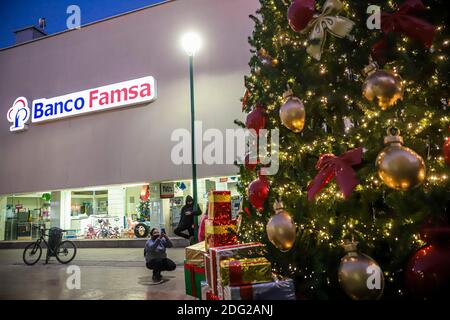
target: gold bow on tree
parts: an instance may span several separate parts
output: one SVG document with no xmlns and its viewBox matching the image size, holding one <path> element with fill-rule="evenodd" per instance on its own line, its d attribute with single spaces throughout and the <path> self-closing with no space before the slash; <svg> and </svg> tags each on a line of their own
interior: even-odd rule
<svg viewBox="0 0 450 320">
<path fill-rule="evenodd" d="M 306 50 L 308 54 L 317 60 L 320 60 L 324 45 L 326 41 L 326 36 L 328 32 L 338 38 L 342 38 L 348 35 L 354 26 L 354 22 L 344 17 L 336 15 L 342 10 L 343 4 L 338 0 L 327 0 L 322 9 L 322 14 L 314 16 L 305 29 L 304 32 L 308 32 L 311 30 L 308 46 Z"/>
</svg>

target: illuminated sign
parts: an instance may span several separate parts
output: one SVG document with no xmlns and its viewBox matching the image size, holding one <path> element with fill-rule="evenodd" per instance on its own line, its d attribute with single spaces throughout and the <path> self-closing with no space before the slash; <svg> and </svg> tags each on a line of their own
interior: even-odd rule
<svg viewBox="0 0 450 320">
<path fill-rule="evenodd" d="M 174 184 L 172 183 L 161 183 L 160 186 L 160 198 L 173 198 L 174 196 Z"/>
<path fill-rule="evenodd" d="M 95 112 L 152 102 L 157 96 L 155 79 L 151 76 L 140 78 L 104 86 L 59 96 L 50 98 L 42 98 L 33 100 L 31 110 L 31 122 L 37 123 L 86 114 L 86 113 Z M 30 116 L 30 110 L 26 99 L 22 97 L 16 99 L 12 107 L 9 109 L 7 119 L 13 124 L 10 128 L 10 131 L 18 131 L 26 129 L 26 124 Z"/>
<path fill-rule="evenodd" d="M 14 102 L 12 106 L 8 111 L 7 116 L 7 120 L 13 124 L 10 127 L 10 131 L 14 132 L 18 131 L 22 131 L 27 129 L 27 123 L 30 117 L 30 110 L 28 106 L 28 100 L 24 97 L 18 97 Z"/>
</svg>

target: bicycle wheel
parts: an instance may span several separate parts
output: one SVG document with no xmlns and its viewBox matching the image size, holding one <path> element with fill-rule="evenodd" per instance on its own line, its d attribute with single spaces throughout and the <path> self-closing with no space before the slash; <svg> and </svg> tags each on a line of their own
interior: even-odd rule
<svg viewBox="0 0 450 320">
<path fill-rule="evenodd" d="M 24 249 L 23 256 L 23 260 L 25 264 L 29 265 L 33 265 L 37 263 L 41 257 L 42 253 L 42 249 L 40 245 L 36 243 L 31 243 Z"/>
<path fill-rule="evenodd" d="M 62 241 L 56 249 L 55 251 L 56 255 L 56 259 L 62 264 L 66 264 L 70 262 L 74 259 L 76 255 L 77 249 L 75 245 L 72 241 L 66 240 Z"/>
</svg>

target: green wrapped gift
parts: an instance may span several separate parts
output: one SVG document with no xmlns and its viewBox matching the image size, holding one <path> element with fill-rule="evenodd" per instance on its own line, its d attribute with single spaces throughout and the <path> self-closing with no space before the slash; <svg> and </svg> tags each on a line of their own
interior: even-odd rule
<svg viewBox="0 0 450 320">
<path fill-rule="evenodd" d="M 185 261 L 184 263 L 185 283 L 186 294 L 201 299 L 201 282 L 205 280 L 205 271 L 204 267 L 200 267 L 195 264 L 191 264 Z"/>
</svg>

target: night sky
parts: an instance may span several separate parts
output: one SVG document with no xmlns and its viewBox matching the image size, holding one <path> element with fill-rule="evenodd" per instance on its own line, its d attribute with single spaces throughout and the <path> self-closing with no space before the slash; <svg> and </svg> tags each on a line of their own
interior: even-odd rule
<svg viewBox="0 0 450 320">
<path fill-rule="evenodd" d="M 27 0 L 2 0 L 0 3 L 0 48 L 2 48 L 14 45 L 15 41 L 14 31 L 31 25 L 38 26 L 38 20 L 41 16 L 46 18 L 46 26 L 45 31 L 50 34 L 62 31 L 67 29 L 66 21 L 70 15 L 66 13 L 68 6 L 73 5 L 78 5 L 81 10 L 81 25 L 96 21 L 122 13 L 147 6 L 156 3 L 163 2 L 166 0 L 49 0 L 45 1 Z"/>
</svg>

